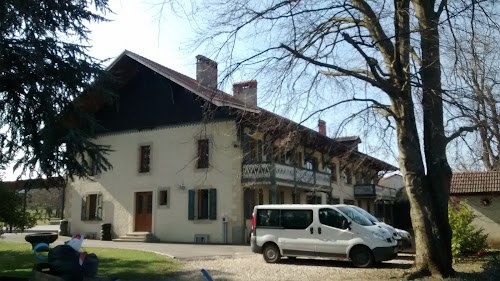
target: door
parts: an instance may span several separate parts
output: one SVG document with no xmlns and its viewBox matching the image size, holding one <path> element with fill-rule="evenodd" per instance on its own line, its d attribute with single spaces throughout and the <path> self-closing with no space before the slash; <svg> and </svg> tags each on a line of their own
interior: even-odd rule
<svg viewBox="0 0 500 281">
<path fill-rule="evenodd" d="M 281 234 L 278 241 L 283 251 L 283 255 L 298 256 L 314 256 L 316 243 L 313 219 L 313 209 L 281 209 Z"/>
<path fill-rule="evenodd" d="M 152 209 L 153 205 L 152 198 L 152 192 L 136 192 L 135 195 L 135 231 L 151 232 L 152 220 Z"/>
<path fill-rule="evenodd" d="M 353 237 L 353 234 L 351 230 L 342 228 L 343 222 L 347 220 L 344 216 L 334 209 L 328 208 L 323 208 L 318 211 L 319 219 L 319 223 L 317 224 L 316 231 L 317 242 L 316 249 L 318 255 L 324 257 L 340 257 L 345 258 L 347 255 L 347 250 L 350 241 Z"/>
</svg>

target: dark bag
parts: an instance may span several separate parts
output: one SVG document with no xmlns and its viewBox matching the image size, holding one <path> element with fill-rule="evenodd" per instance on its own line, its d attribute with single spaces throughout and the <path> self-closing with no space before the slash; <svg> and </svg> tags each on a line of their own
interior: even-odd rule
<svg viewBox="0 0 500 281">
<path fill-rule="evenodd" d="M 96 255 L 94 254 L 87 254 L 84 259 L 81 268 L 83 273 L 85 277 L 95 277 L 97 276 L 98 268 L 98 259 Z"/>
<path fill-rule="evenodd" d="M 67 281 L 79 281 L 83 280 L 83 273 L 81 267 L 79 263 L 79 253 L 75 251 L 72 247 L 65 245 L 59 245 L 54 248 L 50 249 L 48 255 L 48 261 L 52 274 L 58 276 Z"/>
</svg>

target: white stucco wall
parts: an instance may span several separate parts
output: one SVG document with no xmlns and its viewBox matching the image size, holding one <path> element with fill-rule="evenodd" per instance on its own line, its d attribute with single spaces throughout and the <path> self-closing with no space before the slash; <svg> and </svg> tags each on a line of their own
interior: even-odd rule
<svg viewBox="0 0 500 281">
<path fill-rule="evenodd" d="M 499 249 L 500 247 L 500 195 L 479 195 L 475 196 L 461 196 L 459 197 L 461 201 L 466 202 L 467 205 L 473 209 L 476 216 L 473 222 L 473 224 L 479 227 L 482 227 L 488 235 L 487 241 L 490 246 Z M 487 198 L 492 203 L 488 206 L 485 206 L 482 201 Z"/>
<path fill-rule="evenodd" d="M 134 227 L 135 192 L 153 191 L 152 233 L 159 239 L 163 241 L 193 242 L 195 234 L 208 234 L 210 243 L 222 243 L 222 214 L 229 216 L 228 231 L 228 242 L 231 243 L 233 228 L 237 230 L 243 227 L 243 211 L 241 181 L 241 170 L 242 156 L 240 147 L 235 147 L 237 130 L 234 121 L 226 121 L 206 124 L 195 124 L 180 126 L 174 126 L 145 131 L 136 131 L 102 136 L 97 139 L 97 143 L 110 145 L 114 151 L 109 154 L 108 159 L 114 168 L 95 177 L 95 182 L 76 180 L 67 190 L 66 214 L 70 219 L 70 232 L 100 232 L 100 223 L 111 222 L 114 234 L 121 236 L 133 231 Z M 217 188 L 217 220 L 188 220 L 188 190 L 198 188 Z M 100 192 L 103 196 L 103 221 L 82 222 L 80 218 L 82 197 L 91 192 Z M 196 169 L 197 139 L 210 139 L 209 161 L 210 169 Z M 151 169 L 149 173 L 143 174 L 139 173 L 139 145 L 151 144 Z M 158 205 L 158 191 L 164 188 L 169 188 L 169 207 Z M 186 188 L 180 189 L 181 184 Z"/>
<path fill-rule="evenodd" d="M 402 176 L 397 174 L 384 178 L 382 178 L 379 182 L 378 184 L 381 186 L 395 188 L 399 188 L 397 189 L 404 187 L 404 181 Z"/>
</svg>

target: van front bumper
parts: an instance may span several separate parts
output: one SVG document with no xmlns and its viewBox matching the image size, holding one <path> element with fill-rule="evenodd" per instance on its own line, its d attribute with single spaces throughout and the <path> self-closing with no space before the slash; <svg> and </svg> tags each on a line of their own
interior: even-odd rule
<svg viewBox="0 0 500 281">
<path fill-rule="evenodd" d="M 396 257 L 397 256 L 398 248 L 397 246 L 392 246 L 394 247 L 378 247 L 373 249 L 372 251 L 374 256 L 375 262 L 385 261 L 390 260 Z"/>
<path fill-rule="evenodd" d="M 256 240 L 256 236 L 254 236 L 252 235 L 250 239 L 251 247 L 252 252 L 255 253 L 260 253 L 258 254 L 262 253 L 262 247 L 257 245 Z"/>
</svg>

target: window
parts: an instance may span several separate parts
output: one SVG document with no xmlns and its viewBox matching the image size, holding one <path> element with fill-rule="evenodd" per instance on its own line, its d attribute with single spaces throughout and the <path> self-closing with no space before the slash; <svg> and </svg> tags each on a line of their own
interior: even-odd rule
<svg viewBox="0 0 500 281">
<path fill-rule="evenodd" d="M 285 209 L 281 211 L 281 226 L 285 229 L 306 229 L 313 221 L 313 210 L 287 210 Z"/>
<path fill-rule="evenodd" d="M 343 222 L 347 220 L 344 216 L 335 210 L 333 209 L 325 208 L 319 210 L 319 219 L 322 224 L 340 229 L 343 229 L 342 224 L 343 226 Z"/>
<path fill-rule="evenodd" d="M 337 208 L 355 222 L 363 226 L 367 226 L 374 225 L 370 220 L 360 213 L 353 208 L 352 208 L 348 206 L 341 206 Z"/>
<path fill-rule="evenodd" d="M 140 146 L 140 163 L 139 172 L 142 173 L 148 173 L 150 170 L 150 160 L 151 154 L 150 156 L 151 150 L 151 146 L 149 145 L 143 145 L 145 146 Z"/>
<path fill-rule="evenodd" d="M 205 219 L 216 220 L 216 189 L 198 189 L 196 190 L 193 189 L 189 190 L 188 215 L 188 220 L 201 219 Z"/>
<path fill-rule="evenodd" d="M 198 169 L 207 168 L 209 167 L 209 140 L 207 139 L 201 139 L 203 140 L 198 140 L 198 156 L 197 167 Z"/>
<path fill-rule="evenodd" d="M 169 190 L 167 189 L 163 190 L 160 190 L 158 194 L 158 204 L 159 206 L 163 206 L 168 207 L 169 203 Z"/>
<path fill-rule="evenodd" d="M 310 170 L 314 170 L 317 171 L 318 169 L 318 162 L 316 158 L 308 158 L 305 160 L 306 168 L 306 169 Z"/>
<path fill-rule="evenodd" d="M 89 194 L 82 198 L 81 215 L 81 219 L 82 221 L 91 220 L 102 220 L 102 195 L 97 193 L 93 193 L 95 194 Z"/>
<path fill-rule="evenodd" d="M 258 209 L 257 214 L 256 222 L 256 226 L 263 227 L 279 227 L 280 225 L 280 210 L 276 209 Z"/>
</svg>

